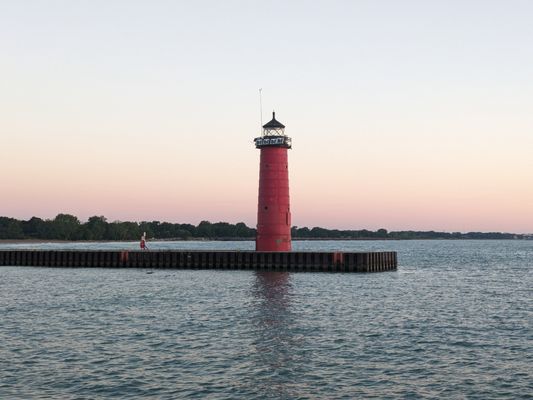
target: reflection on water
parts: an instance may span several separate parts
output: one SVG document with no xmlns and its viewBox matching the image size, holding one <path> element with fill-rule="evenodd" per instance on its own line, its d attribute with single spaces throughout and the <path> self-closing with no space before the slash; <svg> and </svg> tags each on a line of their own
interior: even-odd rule
<svg viewBox="0 0 533 400">
<path fill-rule="evenodd" d="M 296 316 L 291 310 L 291 275 L 286 272 L 255 272 L 255 281 L 253 286 L 254 308 L 251 314 L 254 319 L 251 324 L 254 330 L 255 337 L 253 342 L 255 366 L 261 373 L 257 375 L 256 385 L 261 388 L 261 392 L 267 397 L 288 398 L 297 394 L 294 381 L 295 359 L 295 354 L 299 354 L 298 348 L 301 338 L 295 335 L 294 326 L 297 325 L 295 320 Z"/>
</svg>

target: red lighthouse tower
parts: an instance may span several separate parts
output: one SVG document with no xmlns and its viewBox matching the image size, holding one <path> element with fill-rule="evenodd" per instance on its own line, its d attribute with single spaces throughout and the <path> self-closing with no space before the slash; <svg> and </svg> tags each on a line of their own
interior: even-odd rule
<svg viewBox="0 0 533 400">
<path fill-rule="evenodd" d="M 291 220 L 289 194 L 288 165 L 288 157 L 287 150 L 291 148 L 291 138 L 285 135 L 285 126 L 275 119 L 274 111 L 272 120 L 264 125 L 262 136 L 254 139 L 256 148 L 260 149 L 260 163 L 258 209 L 256 245 L 256 251 L 291 251 Z"/>
</svg>

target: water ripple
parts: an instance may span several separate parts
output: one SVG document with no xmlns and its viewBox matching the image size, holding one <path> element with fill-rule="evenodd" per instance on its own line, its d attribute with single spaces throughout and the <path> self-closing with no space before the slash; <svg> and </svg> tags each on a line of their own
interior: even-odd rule
<svg viewBox="0 0 533 400">
<path fill-rule="evenodd" d="M 110 398 L 248 398 L 252 399 L 307 398 L 471 398 L 475 399 L 530 398 L 533 392 L 531 311 L 533 243 L 514 241 L 415 241 L 411 242 L 296 242 L 297 247 L 319 250 L 372 250 L 385 247 L 399 252 L 401 265 L 398 272 L 366 275 L 228 271 L 157 270 L 148 275 L 144 270 L 27 268 L 0 267 L 0 399 L 50 398 L 79 399 Z M 215 245 L 245 247 L 249 244 L 232 242 Z M 118 246 L 114 244 L 85 244 L 85 246 Z M 199 243 L 195 246 L 209 248 L 211 243 Z"/>
</svg>

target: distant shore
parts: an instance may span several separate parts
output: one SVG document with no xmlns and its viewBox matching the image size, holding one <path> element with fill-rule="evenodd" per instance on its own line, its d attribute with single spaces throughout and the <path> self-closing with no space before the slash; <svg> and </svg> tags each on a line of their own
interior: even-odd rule
<svg viewBox="0 0 533 400">
<path fill-rule="evenodd" d="M 497 240 L 508 240 L 512 241 L 517 240 L 533 240 L 533 238 L 527 238 L 521 237 L 519 238 L 507 238 L 503 239 L 499 238 L 292 238 L 292 241 L 392 241 L 435 240 L 441 240 L 452 241 L 463 240 L 467 241 L 476 240 L 492 241 Z M 0 244 L 16 244 L 39 243 L 107 243 L 114 242 L 137 243 L 139 240 L 76 240 L 20 239 L 0 239 Z M 149 238 L 148 242 L 170 242 L 177 241 L 182 242 L 205 241 L 218 241 L 222 242 L 229 241 L 254 241 L 256 238 L 192 238 L 188 239 L 178 238 L 167 238 L 161 239 L 153 238 Z"/>
<path fill-rule="evenodd" d="M 156 221 L 118 221 L 110 222 L 103 216 L 93 216 L 83 223 L 76 216 L 68 214 L 59 214 L 53 219 L 44 219 L 33 217 L 27 220 L 20 220 L 10 217 L 0 216 L 0 240 L 23 240 L 23 243 L 32 243 L 25 240 L 56 242 L 69 241 L 97 241 L 137 241 L 145 235 L 149 240 L 176 241 L 255 241 L 256 230 L 242 222 L 235 223 L 202 221 L 197 225 Z M 412 230 L 392 231 L 382 228 L 374 231 L 366 229 L 330 229 L 318 227 L 304 227 L 292 226 L 291 235 L 294 241 L 305 240 L 310 241 L 327 240 L 332 241 L 373 240 L 432 240 L 436 239 L 457 240 L 465 239 L 488 240 L 533 240 L 533 233 L 523 234 L 504 232 L 457 232 L 419 231 Z"/>
</svg>

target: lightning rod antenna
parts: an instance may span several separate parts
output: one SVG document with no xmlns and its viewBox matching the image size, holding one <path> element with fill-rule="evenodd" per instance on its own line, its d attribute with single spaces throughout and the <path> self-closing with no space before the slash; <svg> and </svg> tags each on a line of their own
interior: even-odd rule
<svg viewBox="0 0 533 400">
<path fill-rule="evenodd" d="M 263 120 L 262 117 L 262 88 L 259 89 L 259 93 L 260 111 L 260 133 L 262 133 Z"/>
</svg>

